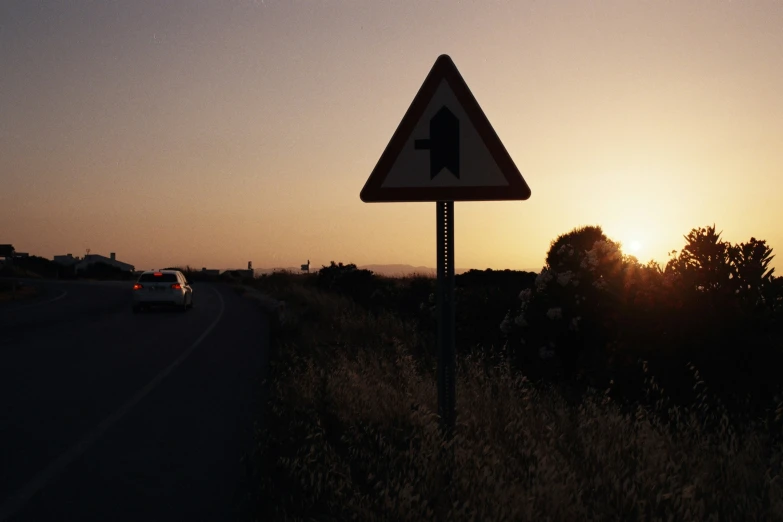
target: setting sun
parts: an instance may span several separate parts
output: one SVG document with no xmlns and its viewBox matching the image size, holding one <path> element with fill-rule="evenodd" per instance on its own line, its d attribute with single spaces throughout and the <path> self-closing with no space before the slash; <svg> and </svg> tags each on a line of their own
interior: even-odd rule
<svg viewBox="0 0 783 522">
<path fill-rule="evenodd" d="M 634 254 L 634 255 L 638 253 L 639 253 L 642 248 L 642 244 L 639 240 L 634 240 L 629 243 L 629 253 Z"/>
</svg>

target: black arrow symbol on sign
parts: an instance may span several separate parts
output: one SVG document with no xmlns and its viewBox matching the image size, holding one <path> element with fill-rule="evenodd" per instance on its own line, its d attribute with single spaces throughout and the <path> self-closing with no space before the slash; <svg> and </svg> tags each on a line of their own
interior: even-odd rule
<svg viewBox="0 0 783 522">
<path fill-rule="evenodd" d="M 416 150 L 430 150 L 430 172 L 432 180 L 444 168 L 448 169 L 456 178 L 460 179 L 460 154 L 459 119 L 444 105 L 430 120 L 429 124 L 430 130 L 430 139 L 415 139 L 414 146 Z"/>
</svg>

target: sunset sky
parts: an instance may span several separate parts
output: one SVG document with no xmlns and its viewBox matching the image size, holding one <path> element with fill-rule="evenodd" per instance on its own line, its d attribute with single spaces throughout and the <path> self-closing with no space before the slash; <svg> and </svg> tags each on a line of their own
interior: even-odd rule
<svg viewBox="0 0 783 522">
<path fill-rule="evenodd" d="M 637 248 L 638 258 L 664 260 L 691 228 L 715 223 L 729 242 L 765 238 L 777 252 L 783 251 L 783 1 L 587 1 L 415 1 L 411 0 L 69 1 L 0 1 L 0 242 L 37 255 L 100 253 L 146 268 L 188 263 L 197 267 L 296 266 L 310 259 L 316 267 L 331 261 L 435 266 L 435 203 L 362 203 L 358 194 L 438 55 L 449 53 L 533 192 L 526 202 L 456 203 L 456 266 L 462 268 L 541 269 L 550 240 L 579 225 L 600 224 L 610 237 Z"/>
</svg>

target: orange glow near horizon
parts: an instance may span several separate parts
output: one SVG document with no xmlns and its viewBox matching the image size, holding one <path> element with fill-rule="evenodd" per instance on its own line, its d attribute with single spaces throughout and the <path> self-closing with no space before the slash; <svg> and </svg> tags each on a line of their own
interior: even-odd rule
<svg viewBox="0 0 783 522">
<path fill-rule="evenodd" d="M 779 2 L 584 2 L 348 2 L 303 3 L 280 1 L 192 4 L 183 0 L 161 3 L 99 3 L 88 8 L 65 2 L 37 3 L 14 1 L 3 7 L 5 19 L 0 37 L 0 242 L 37 255 L 117 252 L 117 258 L 141 269 L 186 263 L 198 268 L 297 267 L 310 259 L 314 268 L 332 261 L 435 267 L 435 204 L 362 204 L 359 192 L 438 54 L 450 54 L 531 188 L 532 198 L 524 202 L 455 204 L 456 267 L 540 270 L 551 239 L 580 225 L 597 225 L 641 261 L 665 261 L 692 228 L 714 224 L 731 243 L 758 237 L 783 250 L 783 37 L 783 3 Z"/>
</svg>

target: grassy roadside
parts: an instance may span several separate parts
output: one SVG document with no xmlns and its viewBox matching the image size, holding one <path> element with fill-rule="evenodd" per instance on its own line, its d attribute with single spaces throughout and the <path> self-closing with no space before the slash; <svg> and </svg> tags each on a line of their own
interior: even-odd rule
<svg viewBox="0 0 783 522">
<path fill-rule="evenodd" d="M 491 363 L 479 354 L 459 360 L 457 437 L 448 445 L 441 438 L 436 416 L 436 387 L 432 362 L 412 357 L 421 341 L 413 327 L 388 312 L 372 315 L 349 300 L 308 287 L 294 276 L 265 280 L 265 291 L 286 302 L 286 319 L 279 327 L 270 361 L 269 397 L 263 431 L 258 432 L 258 520 L 621 520 L 783 520 L 783 448 L 770 440 L 768 427 L 757 423 L 737 432 L 703 400 L 691 408 L 669 409 L 661 401 L 659 411 L 640 409 L 626 414 L 603 393 L 594 392 L 576 406 L 568 405 L 555 390 L 535 386 L 503 364 Z"/>
<path fill-rule="evenodd" d="M 27 300 L 37 297 L 39 294 L 39 290 L 35 287 L 28 285 L 17 284 L 14 289 L 14 282 L 10 281 L 0 281 L 0 303 Z"/>
</svg>

